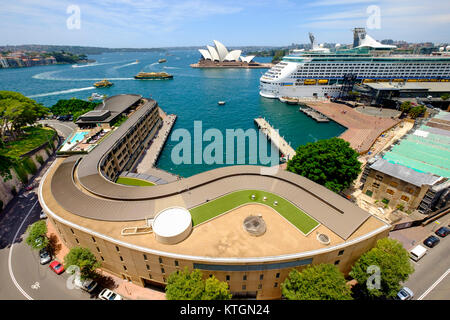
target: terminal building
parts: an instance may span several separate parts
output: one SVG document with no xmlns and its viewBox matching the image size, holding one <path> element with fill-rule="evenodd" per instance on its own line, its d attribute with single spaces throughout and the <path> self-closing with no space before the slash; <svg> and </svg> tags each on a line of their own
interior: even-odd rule
<svg viewBox="0 0 450 320">
<path fill-rule="evenodd" d="M 140 98 L 136 108 L 122 125 L 115 129 L 88 153 L 58 157 L 41 181 L 39 189 L 39 201 L 62 242 L 69 248 L 80 246 L 89 248 L 101 263 L 104 270 L 144 287 L 164 287 L 170 274 L 184 268 L 201 270 L 205 278 L 212 275 L 228 283 L 232 296 L 262 299 L 277 299 L 281 297 L 281 284 L 293 268 L 300 270 L 308 265 L 324 263 L 334 264 L 347 275 L 356 259 L 375 245 L 376 241 L 387 236 L 392 226 L 366 212 L 347 200 L 325 188 L 301 176 L 283 170 L 270 174 L 260 166 L 230 166 L 207 171 L 188 178 L 172 180 L 160 185 L 146 186 L 132 186 L 116 183 L 118 177 L 135 163 L 136 157 L 158 131 L 160 120 L 157 101 Z M 122 98 L 130 104 L 134 97 Z"/>
<path fill-rule="evenodd" d="M 404 211 L 413 210 L 426 214 L 446 206 L 450 200 L 450 113 L 441 111 L 426 123 L 412 129 L 411 133 L 405 136 L 379 157 L 371 159 L 366 166 L 361 179 L 363 193 L 372 198 L 385 203 L 392 208 L 403 208 Z"/>
</svg>

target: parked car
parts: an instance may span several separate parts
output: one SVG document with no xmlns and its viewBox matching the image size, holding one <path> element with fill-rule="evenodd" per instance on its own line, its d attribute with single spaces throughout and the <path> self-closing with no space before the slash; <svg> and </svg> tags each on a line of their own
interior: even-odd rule
<svg viewBox="0 0 450 320">
<path fill-rule="evenodd" d="M 441 240 L 437 237 L 433 235 L 432 235 L 425 239 L 423 243 L 430 248 L 432 248 L 436 246 L 440 241 Z"/>
<path fill-rule="evenodd" d="M 52 262 L 49 267 L 57 274 L 59 275 L 60 274 L 63 272 L 64 272 L 64 267 L 61 263 L 56 260 Z"/>
<path fill-rule="evenodd" d="M 75 278 L 74 282 L 75 286 L 90 293 L 91 292 L 97 287 L 97 282 L 96 282 L 93 280 L 88 278 L 83 280 L 82 280 L 79 278 Z"/>
<path fill-rule="evenodd" d="M 44 248 L 39 251 L 40 263 L 42 265 L 43 265 L 51 261 L 52 258 L 50 253 L 47 251 L 48 250 Z"/>
<path fill-rule="evenodd" d="M 98 296 L 100 299 L 105 300 L 123 300 L 123 298 L 118 294 L 106 288 L 102 290 Z"/>
<path fill-rule="evenodd" d="M 418 245 L 412 249 L 409 254 L 411 259 L 417 262 L 418 261 L 427 253 L 427 249 L 420 245 Z"/>
<path fill-rule="evenodd" d="M 450 235 L 450 229 L 444 226 L 435 231 L 435 234 L 443 238 L 447 236 L 449 233 Z"/>
<path fill-rule="evenodd" d="M 397 293 L 396 300 L 409 300 L 413 298 L 414 296 L 414 294 L 411 289 L 407 288 L 408 287 L 404 287 Z"/>
</svg>

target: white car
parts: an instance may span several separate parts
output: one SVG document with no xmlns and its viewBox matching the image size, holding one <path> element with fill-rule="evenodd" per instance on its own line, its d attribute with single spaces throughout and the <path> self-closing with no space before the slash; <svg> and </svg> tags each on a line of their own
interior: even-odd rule
<svg viewBox="0 0 450 320">
<path fill-rule="evenodd" d="M 83 280 L 79 279 L 80 278 L 75 278 L 74 282 L 75 286 L 90 293 L 91 292 L 96 288 L 97 284 L 98 283 L 93 280 L 88 278 Z"/>
<path fill-rule="evenodd" d="M 105 300 L 123 300 L 123 298 L 118 294 L 106 288 L 102 290 L 98 296 L 100 299 Z"/>
<path fill-rule="evenodd" d="M 405 287 L 403 287 L 397 294 L 396 300 L 410 300 L 414 297 L 414 293 L 409 288 Z"/>
</svg>

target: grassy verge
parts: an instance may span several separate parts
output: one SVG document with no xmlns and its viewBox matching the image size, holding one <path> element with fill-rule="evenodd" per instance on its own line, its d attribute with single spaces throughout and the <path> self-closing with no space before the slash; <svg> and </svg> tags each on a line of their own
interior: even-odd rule
<svg viewBox="0 0 450 320">
<path fill-rule="evenodd" d="M 55 134 L 53 130 L 48 128 L 29 127 L 24 129 L 25 133 L 19 140 L 6 143 L 3 147 L 0 148 L 0 155 L 7 157 L 18 159 L 22 155 L 40 146 L 46 142 L 52 141 L 52 138 Z"/>
<path fill-rule="evenodd" d="M 116 183 L 125 185 L 136 186 L 153 186 L 156 185 L 152 183 L 144 180 L 134 178 L 124 177 L 119 177 L 116 182 Z"/>
<path fill-rule="evenodd" d="M 303 233 L 307 234 L 316 227 L 319 223 L 304 212 L 285 199 L 271 193 L 257 190 L 246 190 L 242 191 L 238 191 L 206 203 L 190 210 L 192 217 L 194 226 L 202 223 L 244 204 L 257 203 L 264 204 L 272 208 L 285 218 Z M 274 201 L 278 201 L 278 205 L 274 205 Z M 255 199 L 250 198 L 255 194 Z M 266 197 L 266 202 L 262 199 Z"/>
</svg>

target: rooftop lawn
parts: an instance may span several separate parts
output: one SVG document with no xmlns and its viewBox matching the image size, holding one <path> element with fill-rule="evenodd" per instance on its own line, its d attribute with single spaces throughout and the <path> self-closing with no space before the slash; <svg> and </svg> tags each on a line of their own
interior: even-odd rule
<svg viewBox="0 0 450 320">
<path fill-rule="evenodd" d="M 13 158 L 18 158 L 22 155 L 40 146 L 46 142 L 52 141 L 52 137 L 53 137 L 55 133 L 51 128 L 28 127 L 24 129 L 25 133 L 19 140 L 6 143 L 4 147 L 0 147 L 0 155 Z"/>
<path fill-rule="evenodd" d="M 156 184 L 151 183 L 151 182 L 135 178 L 125 177 L 119 177 L 116 182 L 116 183 L 125 185 L 136 186 L 153 186 Z"/>
<path fill-rule="evenodd" d="M 272 208 L 302 232 L 306 235 L 313 229 L 320 224 L 304 212 L 285 199 L 268 192 L 256 190 L 244 190 L 232 193 L 206 203 L 192 209 L 190 211 L 193 221 L 193 225 L 195 226 L 207 221 L 219 215 L 227 212 L 237 207 L 245 204 L 258 203 L 264 204 Z M 250 199 L 252 195 L 256 195 L 255 200 Z M 275 207 L 274 201 L 279 202 Z M 266 201 L 263 200 L 264 197 L 268 197 Z"/>
</svg>

